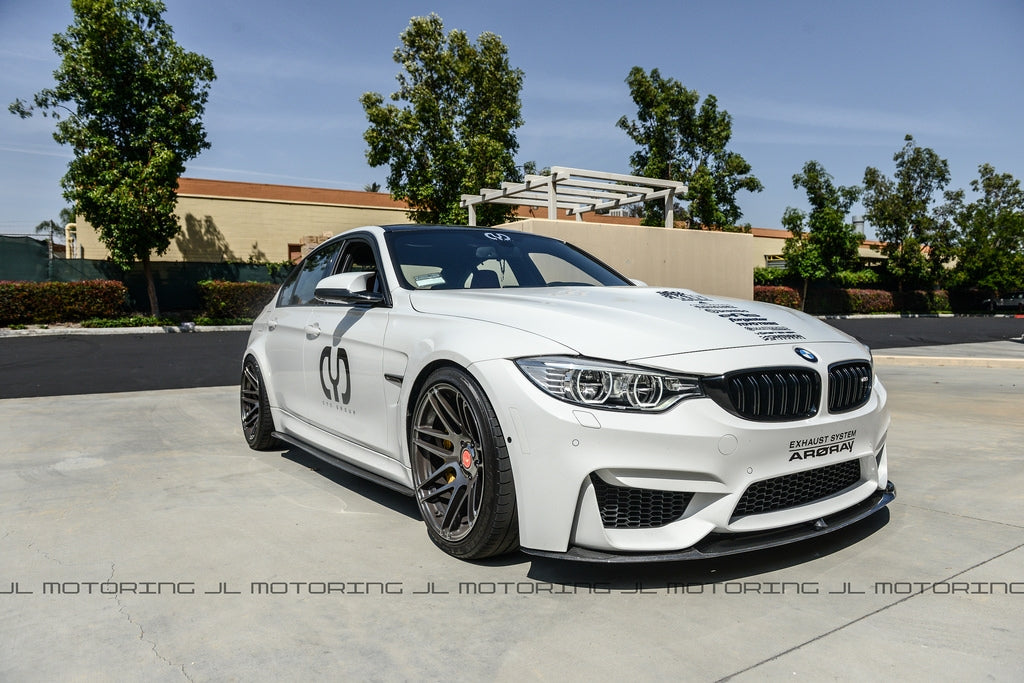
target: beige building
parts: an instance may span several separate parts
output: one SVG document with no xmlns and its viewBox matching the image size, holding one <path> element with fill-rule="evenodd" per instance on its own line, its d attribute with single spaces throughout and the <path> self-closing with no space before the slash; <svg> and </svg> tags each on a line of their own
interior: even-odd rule
<svg viewBox="0 0 1024 683">
<path fill-rule="evenodd" d="M 782 254 L 786 239 L 790 238 L 791 234 L 788 230 L 759 228 L 751 228 L 751 235 L 753 236 L 752 263 L 753 268 L 774 267 L 785 268 L 785 261 Z M 879 250 L 882 244 L 881 242 L 867 240 L 860 245 L 858 252 L 862 263 L 869 264 L 876 264 L 884 259 Z"/>
<path fill-rule="evenodd" d="M 359 226 L 409 223 L 406 204 L 381 193 L 183 178 L 179 182 L 177 213 L 182 229 L 165 254 L 153 260 L 210 262 L 239 261 L 272 262 L 295 261 L 324 239 Z M 583 220 L 565 219 L 565 211 L 559 211 L 559 220 L 546 220 L 547 210 L 521 207 L 518 212 L 522 219 L 505 227 L 548 235 L 574 243 L 625 274 L 654 286 L 685 287 L 708 293 L 747 299 L 753 298 L 752 269 L 779 262 L 787 231 L 754 228 L 750 234 L 643 227 L 636 218 L 584 214 Z M 90 225 L 79 220 L 77 234 L 80 258 L 105 260 L 109 254 Z M 865 245 L 861 256 L 879 257 Z"/>
<path fill-rule="evenodd" d="M 405 203 L 393 201 L 388 194 L 186 178 L 179 181 L 177 212 L 182 229 L 166 253 L 153 260 L 218 262 L 225 261 L 254 261 L 277 262 L 296 259 L 325 238 L 352 228 L 370 224 L 408 223 Z M 90 225 L 80 220 L 77 235 L 81 258 L 104 259 L 109 255 Z"/>
</svg>

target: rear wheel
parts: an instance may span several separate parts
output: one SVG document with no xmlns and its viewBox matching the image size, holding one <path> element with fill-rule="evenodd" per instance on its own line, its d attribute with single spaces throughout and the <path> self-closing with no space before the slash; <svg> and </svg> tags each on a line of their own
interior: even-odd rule
<svg viewBox="0 0 1024 683">
<path fill-rule="evenodd" d="M 250 355 L 244 362 L 240 385 L 240 405 L 242 430 L 248 444 L 253 450 L 266 450 L 275 447 L 278 442 L 273 436 L 274 426 L 263 380 L 258 363 Z"/>
<path fill-rule="evenodd" d="M 417 399 L 410 428 L 409 441 L 416 498 L 432 541 L 450 555 L 463 559 L 480 559 L 508 552 L 518 546 L 518 525 L 512 470 L 501 430 L 492 407 L 477 383 L 463 371 L 453 368 L 441 368 L 430 375 Z"/>
</svg>

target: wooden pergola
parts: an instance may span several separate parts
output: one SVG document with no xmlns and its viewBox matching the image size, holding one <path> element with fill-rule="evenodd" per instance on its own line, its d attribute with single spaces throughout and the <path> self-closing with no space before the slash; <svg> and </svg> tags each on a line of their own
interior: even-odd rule
<svg viewBox="0 0 1024 683">
<path fill-rule="evenodd" d="M 557 166 L 551 168 L 550 175 L 527 175 L 523 183 L 502 183 L 500 189 L 482 188 L 479 194 L 462 194 L 461 206 L 469 209 L 469 225 L 476 226 L 476 206 L 482 204 L 506 204 L 548 208 L 548 219 L 556 219 L 558 209 L 564 209 L 578 221 L 582 220 L 582 213 L 622 207 L 639 202 L 664 201 L 665 213 L 665 228 L 673 227 L 674 198 L 687 192 L 687 184 L 677 182 L 622 174 L 608 173 Z"/>
</svg>

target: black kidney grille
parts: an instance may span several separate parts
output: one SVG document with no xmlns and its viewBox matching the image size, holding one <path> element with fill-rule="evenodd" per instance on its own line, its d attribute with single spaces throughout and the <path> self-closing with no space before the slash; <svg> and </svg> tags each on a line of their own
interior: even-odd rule
<svg viewBox="0 0 1024 683">
<path fill-rule="evenodd" d="M 664 526 L 680 519 L 693 496 L 691 492 L 668 491 L 614 486 L 603 481 L 596 474 L 591 474 L 591 480 L 594 486 L 602 521 L 605 528 L 629 529 L 655 528 Z"/>
<path fill-rule="evenodd" d="M 741 498 L 733 513 L 734 517 L 772 512 L 810 503 L 835 494 L 858 483 L 860 479 L 860 464 L 858 460 L 852 460 L 811 470 L 787 475 L 751 484 Z"/>
<path fill-rule="evenodd" d="M 871 396 L 872 376 L 872 369 L 870 363 L 861 361 L 838 363 L 829 366 L 829 384 L 828 397 L 830 413 L 839 413 L 855 409 L 865 404 Z"/>
<path fill-rule="evenodd" d="M 779 368 L 758 370 L 729 374 L 724 377 L 724 392 L 709 392 L 718 403 L 731 412 L 745 418 L 758 421 L 792 420 L 808 418 L 816 414 L 820 399 L 820 377 L 815 371 L 792 368 Z M 722 398 L 727 398 L 728 404 L 723 404 Z"/>
</svg>

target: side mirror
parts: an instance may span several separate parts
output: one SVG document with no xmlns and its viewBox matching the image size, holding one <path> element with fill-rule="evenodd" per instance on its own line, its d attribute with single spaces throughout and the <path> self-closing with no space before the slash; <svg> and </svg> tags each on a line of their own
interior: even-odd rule
<svg viewBox="0 0 1024 683">
<path fill-rule="evenodd" d="M 369 291 L 371 279 L 376 276 L 376 272 L 348 272 L 327 277 L 320 281 L 315 288 L 314 297 L 321 302 L 331 304 L 363 304 L 376 305 L 385 301 L 382 293 Z"/>
</svg>

